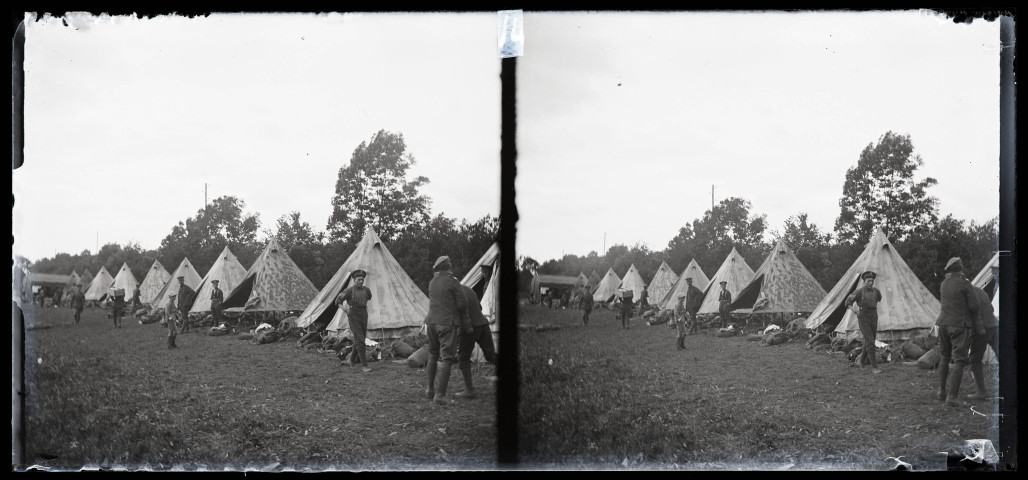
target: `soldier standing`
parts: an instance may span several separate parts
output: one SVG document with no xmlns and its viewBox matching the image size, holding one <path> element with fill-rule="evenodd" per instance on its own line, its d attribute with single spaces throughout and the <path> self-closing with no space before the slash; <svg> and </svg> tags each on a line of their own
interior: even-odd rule
<svg viewBox="0 0 1028 480">
<path fill-rule="evenodd" d="M 212 315 L 215 325 L 220 325 L 222 321 L 221 313 L 223 309 L 222 304 L 224 300 L 224 294 L 219 285 L 220 281 L 216 279 L 211 281 L 212 287 L 210 298 L 211 309 Z"/>
<path fill-rule="evenodd" d="M 113 290 L 112 313 L 113 321 L 116 328 L 121 328 L 120 322 L 125 306 L 124 289 L 117 288 Z"/>
<path fill-rule="evenodd" d="M 718 300 L 719 300 L 719 314 L 721 317 L 721 327 L 726 329 L 728 320 L 730 317 L 730 311 L 729 306 L 732 301 L 732 295 L 727 289 L 727 280 L 719 282 L 721 289 Z"/>
<path fill-rule="evenodd" d="M 134 315 L 141 307 L 141 302 L 140 297 L 141 293 L 138 285 L 136 285 L 133 291 L 132 298 L 132 305 L 130 315 Z"/>
<path fill-rule="evenodd" d="M 970 345 L 970 336 L 973 328 L 976 334 L 985 335 L 984 325 L 976 324 L 975 320 L 979 313 L 978 298 L 971 283 L 963 275 L 963 266 L 960 257 L 953 257 L 947 263 L 945 269 L 946 277 L 940 286 L 940 296 L 941 308 L 937 322 L 940 353 L 938 398 L 950 406 L 960 406 L 957 399 L 964 369 L 967 364 Z"/>
<path fill-rule="evenodd" d="M 495 365 L 495 352 L 489 323 L 481 311 L 481 304 L 473 289 L 464 285 L 460 285 L 467 305 L 466 313 L 473 332 L 460 332 L 458 336 L 457 356 L 459 369 L 465 384 L 465 392 L 459 392 L 454 396 L 471 399 L 477 396 L 473 383 L 471 367 L 471 359 L 475 344 L 479 345 L 485 360 Z"/>
<path fill-rule="evenodd" d="M 581 305 L 584 312 L 583 315 L 583 323 L 588 326 L 589 316 L 593 307 L 593 297 L 589 294 L 588 289 L 586 289 L 581 298 Z"/>
<path fill-rule="evenodd" d="M 176 298 L 177 294 L 171 293 L 165 308 L 166 320 L 169 332 L 167 341 L 169 349 L 173 349 L 178 348 L 175 343 L 176 339 L 176 324 L 178 313 L 178 308 L 176 302 Z"/>
<path fill-rule="evenodd" d="M 441 404 L 449 403 L 445 397 L 451 371 L 456 355 L 457 335 L 459 331 L 472 333 L 473 329 L 466 314 L 467 304 L 459 282 L 453 278 L 451 261 L 448 256 L 440 256 L 433 265 L 434 276 L 429 285 L 429 309 L 425 322 L 428 328 L 429 351 L 430 357 L 427 367 L 428 385 L 426 389 L 426 396 L 432 399 L 434 403 Z"/>
<path fill-rule="evenodd" d="M 343 361 L 343 365 L 350 366 L 357 361 L 361 362 L 363 372 L 371 372 L 366 357 L 366 346 L 365 341 L 368 322 L 368 303 L 372 298 L 372 291 L 363 284 L 368 273 L 358 269 L 351 274 L 352 284 L 342 291 L 335 299 L 336 305 L 342 308 L 344 301 L 348 306 L 347 317 L 354 344 L 349 358 Z"/>
<path fill-rule="evenodd" d="M 630 319 L 633 308 L 633 292 L 630 290 L 626 290 L 621 297 L 621 310 L 622 314 L 621 316 L 623 328 L 626 329 L 630 329 Z"/>
<path fill-rule="evenodd" d="M 996 350 L 996 339 L 998 328 L 998 323 L 990 300 L 987 292 L 980 288 L 974 287 L 978 301 L 978 316 L 975 322 L 975 328 L 971 335 L 969 359 L 969 367 L 976 385 L 976 392 L 966 398 L 973 400 L 983 400 L 988 397 L 985 382 L 982 362 L 987 346 L 992 346 L 994 354 Z M 984 334 L 977 333 L 984 332 Z"/>
<path fill-rule="evenodd" d="M 877 305 L 882 299 L 881 293 L 874 285 L 876 278 L 876 273 L 872 271 L 866 271 L 860 276 L 864 284 L 845 300 L 846 308 L 855 305 L 859 308 L 857 312 L 858 325 L 863 337 L 863 354 L 869 361 L 872 367 L 872 373 L 877 374 L 882 372 L 877 368 L 877 357 L 875 346 L 878 322 Z"/>
<path fill-rule="evenodd" d="M 177 277 L 179 284 L 179 289 L 177 293 L 178 301 L 178 308 L 183 322 L 182 329 L 183 333 L 189 330 L 189 322 L 188 313 L 193 301 L 196 292 L 184 282 L 184 276 Z"/>
<path fill-rule="evenodd" d="M 643 291 L 641 292 L 639 301 L 640 305 L 639 311 L 641 316 L 645 312 L 648 307 L 649 309 L 648 297 L 649 293 L 648 292 L 648 285 L 644 285 Z"/>
<path fill-rule="evenodd" d="M 703 299 L 703 292 L 693 285 L 692 278 L 685 278 L 688 286 L 686 296 L 685 307 L 689 315 L 691 324 L 689 332 L 690 334 L 698 332 L 698 327 L 697 314 Z"/>
<path fill-rule="evenodd" d="M 70 303 L 70 307 L 74 310 L 74 323 L 77 324 L 81 321 L 81 314 L 85 304 L 84 294 L 82 291 L 82 285 L 76 285 L 76 291 L 72 295 Z"/>
</svg>

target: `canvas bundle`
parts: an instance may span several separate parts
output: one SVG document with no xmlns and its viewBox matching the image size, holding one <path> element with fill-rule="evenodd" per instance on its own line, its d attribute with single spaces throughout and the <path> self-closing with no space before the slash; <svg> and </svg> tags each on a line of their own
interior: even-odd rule
<svg viewBox="0 0 1028 480">
<path fill-rule="evenodd" d="M 262 344 L 266 344 L 273 343 L 277 341 L 281 338 L 281 333 L 274 330 L 266 330 L 261 332 L 257 333 L 251 342 L 258 345 Z"/>
<path fill-rule="evenodd" d="M 318 332 L 310 332 L 300 337 L 296 344 L 297 348 L 302 348 L 310 344 L 315 343 L 321 343 L 321 338 Z"/>
<path fill-rule="evenodd" d="M 428 343 L 428 338 L 426 334 L 419 332 L 414 332 L 407 335 L 403 336 L 400 340 L 410 346 L 413 350 L 417 350 Z"/>
<path fill-rule="evenodd" d="M 420 348 L 407 358 L 407 363 L 410 368 L 424 368 L 430 358 L 429 350 L 427 345 Z"/>
<path fill-rule="evenodd" d="M 941 356 L 937 346 L 928 351 L 916 361 L 921 369 L 930 370 L 936 368 L 940 360 Z"/>
<path fill-rule="evenodd" d="M 392 342 L 390 346 L 391 350 L 393 356 L 399 358 L 407 358 L 411 355 L 416 351 L 413 347 L 404 342 L 400 340 L 397 340 Z"/>
</svg>

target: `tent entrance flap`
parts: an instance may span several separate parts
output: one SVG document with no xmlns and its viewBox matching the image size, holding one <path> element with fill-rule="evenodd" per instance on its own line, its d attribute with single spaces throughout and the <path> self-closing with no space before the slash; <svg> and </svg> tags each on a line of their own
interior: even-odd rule
<svg viewBox="0 0 1028 480">
<path fill-rule="evenodd" d="M 246 279 L 228 296 L 223 303 L 224 308 L 240 307 L 244 307 L 249 298 L 253 288 L 256 276 L 257 275 L 251 275 Z"/>
<path fill-rule="evenodd" d="M 858 282 L 854 281 L 846 291 L 843 301 L 836 307 L 822 324 L 825 332 L 832 332 L 836 329 L 848 310 L 845 304 L 845 299 L 849 297 L 857 288 Z"/>
<path fill-rule="evenodd" d="M 738 306 L 738 308 L 752 308 L 755 304 L 761 291 L 761 290 L 765 275 L 762 275 L 752 281 L 752 282 L 748 287 L 738 294 L 738 298 L 734 299 L 732 303 L 733 306 Z M 721 291 L 720 286 L 712 286 L 710 291 L 717 293 Z"/>
</svg>

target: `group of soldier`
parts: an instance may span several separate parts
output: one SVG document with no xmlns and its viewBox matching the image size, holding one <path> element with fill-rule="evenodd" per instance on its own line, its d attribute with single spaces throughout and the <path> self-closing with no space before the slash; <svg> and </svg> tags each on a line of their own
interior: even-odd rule
<svg viewBox="0 0 1028 480">
<path fill-rule="evenodd" d="M 177 277 L 178 285 L 178 292 L 170 292 L 164 310 L 168 330 L 167 345 L 169 349 L 177 349 L 176 341 L 180 321 L 181 323 L 181 333 L 189 332 L 190 327 L 188 314 L 193 305 L 197 292 L 186 284 L 184 275 Z M 218 278 L 210 281 L 212 288 L 210 296 L 211 311 L 214 324 L 220 324 L 223 318 L 221 314 L 223 310 L 224 292 L 220 288 Z"/>
<path fill-rule="evenodd" d="M 452 263 L 447 255 L 437 258 L 433 266 L 433 277 L 429 284 L 429 309 L 425 319 L 429 348 L 429 359 L 426 366 L 427 382 L 425 396 L 435 404 L 449 404 L 453 401 L 446 397 L 453 364 L 457 364 L 465 385 L 464 391 L 456 393 L 456 397 L 471 399 L 477 396 L 472 377 L 471 362 L 474 346 L 478 345 L 487 361 L 495 365 L 496 355 L 488 320 L 482 315 L 480 300 L 472 288 L 461 284 L 452 271 Z M 371 289 L 364 284 L 368 272 L 356 269 L 350 276 L 352 283 L 337 295 L 334 303 L 346 313 L 354 343 L 350 356 L 342 364 L 349 366 L 360 363 L 364 373 L 371 371 L 366 358 L 365 342 L 368 320 L 368 304 L 373 299 Z M 484 278 L 490 278 L 489 267 L 483 266 Z"/>
</svg>

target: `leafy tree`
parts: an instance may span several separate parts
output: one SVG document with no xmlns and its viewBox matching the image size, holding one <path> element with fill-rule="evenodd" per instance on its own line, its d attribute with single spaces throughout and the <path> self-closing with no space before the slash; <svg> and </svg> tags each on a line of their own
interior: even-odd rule
<svg viewBox="0 0 1028 480">
<path fill-rule="evenodd" d="M 730 197 L 721 201 L 712 209 L 705 212 L 703 217 L 680 229 L 679 234 L 669 242 L 668 248 L 665 252 L 667 258 L 673 262 L 670 266 L 678 272 L 686 267 L 689 259 L 695 258 L 706 274 L 712 275 L 734 247 L 752 265 L 761 262 L 768 248 L 763 239 L 767 224 L 765 215 L 750 215 L 751 203 L 739 197 Z"/>
<path fill-rule="evenodd" d="M 486 217 L 474 222 L 463 220 L 459 223 L 441 214 L 433 218 L 424 226 L 415 225 L 405 231 L 395 240 L 389 244 L 390 251 L 400 265 L 423 291 L 427 293 L 429 283 L 433 276 L 432 268 L 435 260 L 440 256 L 445 255 L 450 257 L 454 273 L 459 277 L 463 276 L 481 257 L 497 238 L 498 232 L 498 221 L 492 217 Z"/>
<path fill-rule="evenodd" d="M 381 238 L 387 242 L 413 228 L 424 225 L 428 222 L 430 199 L 419 192 L 419 188 L 428 183 L 428 178 L 421 176 L 408 180 L 405 175 L 415 163 L 414 157 L 406 151 L 403 135 L 381 130 L 372 136 L 370 142 L 363 142 L 354 150 L 349 164 L 339 170 L 335 191 L 332 201 L 333 211 L 328 221 L 327 228 L 331 239 L 359 240 L 369 225 L 373 226 Z"/>
<path fill-rule="evenodd" d="M 178 223 L 162 241 L 157 257 L 166 268 L 173 270 L 187 256 L 201 275 L 212 266 L 223 249 L 228 246 L 244 266 L 250 266 L 255 261 L 262 245 L 257 240 L 257 233 L 260 227 L 259 213 L 249 214 L 244 212 L 245 202 L 233 196 L 223 196 L 213 200 L 207 207 L 197 210 L 196 215 Z"/>
<path fill-rule="evenodd" d="M 324 238 L 324 232 L 319 232 L 315 233 L 309 223 L 301 221 L 300 216 L 300 212 L 294 211 L 289 214 L 284 215 L 277 220 L 277 229 L 274 235 L 279 244 L 288 251 L 295 246 L 309 247 L 321 244 Z"/>
<path fill-rule="evenodd" d="M 960 257 L 966 269 L 965 273 L 970 280 L 991 258 L 997 245 L 997 219 L 995 218 L 983 224 L 967 223 L 948 215 L 931 228 L 923 226 L 912 231 L 905 241 L 896 243 L 897 251 L 926 287 L 938 298 L 941 283 L 945 276 L 944 265 L 951 257 Z"/>
<path fill-rule="evenodd" d="M 856 166 L 847 170 L 842 195 L 839 204 L 841 211 L 835 225 L 835 231 L 840 242 L 854 242 L 863 246 L 870 238 L 877 224 L 892 238 L 903 242 L 915 229 L 934 224 L 937 220 L 938 199 L 927 194 L 927 188 L 938 183 L 936 179 L 929 177 L 916 182 L 913 175 L 924 162 L 920 156 L 913 153 L 914 148 L 909 135 L 900 135 L 890 131 L 879 138 L 877 144 L 869 144 L 861 153 Z"/>
</svg>

